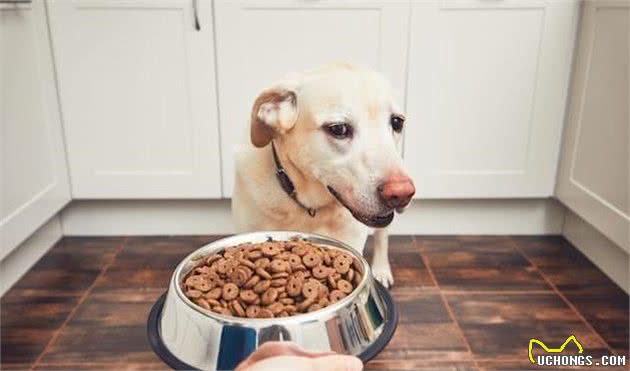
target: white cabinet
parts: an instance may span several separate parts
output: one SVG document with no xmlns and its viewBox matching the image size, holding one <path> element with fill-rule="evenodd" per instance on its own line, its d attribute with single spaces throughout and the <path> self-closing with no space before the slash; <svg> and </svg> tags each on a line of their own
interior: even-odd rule
<svg viewBox="0 0 630 371">
<path fill-rule="evenodd" d="M 509 0 L 498 1 L 468 0 L 436 1 L 412 1 L 409 74 L 407 101 L 408 122 L 405 140 L 405 159 L 416 182 L 417 198 L 467 198 L 546 197 L 553 195 L 557 160 L 570 70 L 578 2 L 563 1 Z"/>
<path fill-rule="evenodd" d="M 48 4 L 53 47 L 55 55 L 72 183 L 72 193 L 75 198 L 211 198 L 221 196 L 219 148 L 214 71 L 212 5 L 209 1 L 199 1 L 196 13 L 192 1 L 178 0 L 151 1 L 147 0 L 50 0 Z M 195 29 L 195 15 L 200 22 L 200 30 Z"/>
<path fill-rule="evenodd" d="M 39 0 L 29 4 L 0 4 L 0 162 L 0 260 L 61 209 L 70 199 L 59 109 L 56 93 L 54 70 L 46 18 L 45 4 Z"/>
<path fill-rule="evenodd" d="M 409 3 L 397 1 L 304 1 L 295 0 L 248 1 L 216 0 L 215 5 L 216 18 L 217 60 L 222 149 L 224 196 L 231 196 L 234 170 L 233 153 L 235 145 L 245 138 L 251 106 L 257 94 L 269 84 L 291 72 L 297 72 L 335 61 L 349 61 L 373 67 L 384 72 L 401 95 L 401 104 L 405 91 Z"/>
<path fill-rule="evenodd" d="M 577 214 L 618 245 L 630 253 L 630 114 L 629 110 L 630 90 L 630 3 L 617 1 L 584 2 L 567 122 L 565 130 L 557 189 L 558 198 Z"/>
</svg>

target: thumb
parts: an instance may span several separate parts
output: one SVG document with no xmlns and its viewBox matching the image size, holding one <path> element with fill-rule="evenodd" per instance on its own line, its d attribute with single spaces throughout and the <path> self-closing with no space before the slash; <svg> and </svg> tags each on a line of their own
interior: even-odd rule
<svg viewBox="0 0 630 371">
<path fill-rule="evenodd" d="M 347 355 L 332 355 L 328 356 L 324 356 L 312 359 L 313 370 L 341 371 L 359 371 L 363 370 L 363 365 L 360 359 L 356 357 Z"/>
</svg>

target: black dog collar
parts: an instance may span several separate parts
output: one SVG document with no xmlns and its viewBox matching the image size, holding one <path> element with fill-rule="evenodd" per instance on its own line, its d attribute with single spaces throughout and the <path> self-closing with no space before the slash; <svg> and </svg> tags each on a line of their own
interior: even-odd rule
<svg viewBox="0 0 630 371">
<path fill-rule="evenodd" d="M 276 176 L 283 190 L 302 208 L 312 217 L 315 217 L 317 210 L 306 206 L 299 201 L 297 197 L 297 192 L 295 191 L 295 187 L 293 183 L 289 177 L 286 171 L 281 164 L 276 151 L 275 146 L 273 140 L 271 143 L 273 158 L 276 170 L 275 171 Z"/>
</svg>

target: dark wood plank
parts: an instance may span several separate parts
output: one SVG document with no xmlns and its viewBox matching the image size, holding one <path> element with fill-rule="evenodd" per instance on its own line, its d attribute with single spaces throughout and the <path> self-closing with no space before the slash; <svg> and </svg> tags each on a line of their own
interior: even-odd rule
<svg viewBox="0 0 630 371">
<path fill-rule="evenodd" d="M 115 369 L 117 365 L 126 364 L 142 364 L 161 365 L 160 361 L 150 348 L 146 339 L 146 320 L 150 309 L 153 304 L 162 293 L 161 289 L 136 290 L 121 290 L 103 291 L 91 294 L 79 307 L 71 320 L 62 330 L 59 336 L 42 359 L 42 365 L 56 365 L 78 364 L 85 362 L 107 366 Z"/>
<path fill-rule="evenodd" d="M 532 237 L 517 237 L 513 238 L 523 252 L 576 308 L 612 348 L 621 354 L 628 354 L 630 333 L 628 320 L 630 316 L 629 300 L 628 295 L 569 242 L 561 236 L 534 236 Z"/>
<path fill-rule="evenodd" d="M 455 323 L 451 320 L 439 294 L 425 290 L 397 288 L 392 291 L 399 310 L 399 325 L 394 336 L 386 348 L 372 361 L 368 363 L 367 368 L 384 369 L 389 369 L 390 365 L 394 369 L 408 368 L 413 369 L 417 365 L 428 362 L 442 362 L 446 360 L 455 363 L 459 362 L 470 363 L 472 359 Z"/>
<path fill-rule="evenodd" d="M 70 366 L 89 360 L 91 368 L 119 368 L 123 365 L 146 368 L 164 368 L 163 364 L 151 350 L 146 339 L 146 320 L 151 307 L 160 295 L 166 290 L 169 279 L 178 263 L 188 254 L 218 237 L 188 237 L 184 236 L 178 237 L 160 236 L 156 237 L 132 237 L 128 239 L 123 250 L 118 254 L 115 261 L 98 281 L 87 299 L 77 310 L 74 316 L 60 334 L 58 339 L 42 359 L 42 364 L 46 366 Z"/>
<path fill-rule="evenodd" d="M 124 238 L 87 238 L 64 238 L 48 252 L 19 280 L 13 288 L 18 289 L 38 290 L 50 295 L 60 294 L 65 295 L 75 295 L 80 296 L 93 282 L 103 268 L 113 260 L 115 254 L 123 244 Z"/>
<path fill-rule="evenodd" d="M 570 307 L 558 296 L 554 294 L 514 295 L 486 295 L 482 294 L 466 295 L 447 295 L 447 300 L 470 345 L 475 358 L 480 361 L 527 361 L 527 347 L 531 338 L 539 339 L 550 347 L 558 347 L 571 335 L 575 335 L 584 348 L 584 354 L 597 356 L 610 353 L 606 346 L 595 333 L 590 330 Z M 540 347 L 534 347 L 535 354 L 542 354 Z"/>
<path fill-rule="evenodd" d="M 445 291 L 504 291 L 547 290 L 551 289 L 533 266 L 514 248 L 513 243 L 508 237 L 478 236 L 463 236 L 450 238 L 416 238 L 417 242 L 431 269 L 441 289 Z"/>
<path fill-rule="evenodd" d="M 20 368 L 16 363 L 32 364 L 43 351 L 55 332 L 59 329 L 78 302 L 80 298 L 97 277 L 101 270 L 114 259 L 114 255 L 123 242 L 124 238 L 64 238 L 49 251 L 3 296 L 0 304 L 2 325 L 1 340 L 2 369 Z"/>
<path fill-rule="evenodd" d="M 166 289 L 170 278 L 177 264 L 186 256 L 195 250 L 211 241 L 220 238 L 216 236 L 180 236 L 174 237 L 162 236 L 154 237 L 130 237 L 125 246 L 107 272 L 96 285 L 95 290 L 110 289 Z"/>
</svg>

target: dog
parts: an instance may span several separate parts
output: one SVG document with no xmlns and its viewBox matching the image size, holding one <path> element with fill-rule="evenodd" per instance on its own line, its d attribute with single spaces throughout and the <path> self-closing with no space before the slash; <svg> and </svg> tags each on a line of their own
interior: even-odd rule
<svg viewBox="0 0 630 371">
<path fill-rule="evenodd" d="M 414 184 L 405 171 L 399 151 L 406 118 L 395 101 L 392 87 L 383 75 L 371 69 L 344 63 L 336 63 L 287 77 L 273 84 L 258 95 L 251 110 L 248 141 L 237 147 L 235 155 L 235 183 L 232 201 L 232 211 L 236 228 L 240 232 L 263 230 L 289 230 L 321 234 L 342 241 L 362 253 L 370 228 L 375 228 L 372 267 L 373 276 L 387 288 L 394 283 L 388 256 L 388 237 L 386 227 L 394 220 L 394 211 L 401 212 L 410 202 L 415 192 Z"/>
</svg>

